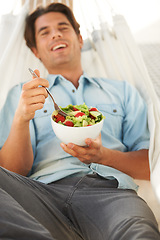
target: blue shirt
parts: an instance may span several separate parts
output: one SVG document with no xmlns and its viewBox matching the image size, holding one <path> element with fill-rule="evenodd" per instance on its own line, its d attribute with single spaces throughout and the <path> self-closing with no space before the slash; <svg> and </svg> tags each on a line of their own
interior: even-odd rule
<svg viewBox="0 0 160 240">
<path fill-rule="evenodd" d="M 106 116 L 102 130 L 102 144 L 107 148 L 118 150 L 123 152 L 140 150 L 141 149 L 149 149 L 149 134 L 147 122 L 147 106 L 136 89 L 124 81 L 119 81 L 100 78 L 91 78 L 84 74 L 79 78 L 79 86 L 77 90 L 72 83 L 64 78 L 60 75 L 49 75 L 48 80 L 50 85 L 49 89 L 52 93 L 58 105 L 64 107 L 70 104 L 83 104 L 84 102 L 90 107 L 96 107 Z M 83 163 L 77 158 L 73 157 L 65 152 L 63 150 L 60 146 L 60 142 L 55 135 L 52 129 L 51 122 L 51 115 L 54 110 L 52 100 L 48 97 L 44 105 L 43 109 L 36 111 L 34 119 L 30 121 L 30 131 L 31 139 L 34 155 L 34 163 L 29 175 L 30 178 L 46 183 L 46 184 L 68 176 L 72 176 L 76 174 L 81 175 L 96 172 L 100 175 L 108 179 L 116 178 L 119 184 L 119 188 L 125 188 L 137 190 L 137 186 L 131 177 L 113 168 L 95 163 L 88 165 Z M 0 148 L 2 147 L 9 134 L 14 114 L 18 104 L 20 95 L 21 94 L 22 84 L 19 84 L 10 90 L 5 104 L 0 113 L 0 124 L 1 128 L 0 133 Z M 16 161 L 16 156 L 12 159 Z"/>
</svg>

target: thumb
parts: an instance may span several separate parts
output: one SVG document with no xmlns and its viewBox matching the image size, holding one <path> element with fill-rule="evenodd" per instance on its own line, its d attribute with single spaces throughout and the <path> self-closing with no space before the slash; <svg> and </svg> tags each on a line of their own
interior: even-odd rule
<svg viewBox="0 0 160 240">
<path fill-rule="evenodd" d="M 85 142 L 89 148 L 90 147 L 91 147 L 93 143 L 93 139 L 89 138 L 88 137 L 85 141 Z"/>
<path fill-rule="evenodd" d="M 34 71 L 37 76 L 40 77 L 40 71 L 37 69 L 34 70 Z M 34 75 L 33 78 L 35 78 Z"/>
<path fill-rule="evenodd" d="M 96 148 L 100 145 L 102 144 L 101 137 L 101 132 L 98 137 L 95 139 L 87 138 L 85 141 L 85 142 L 88 146 L 88 147 L 92 148 Z"/>
</svg>

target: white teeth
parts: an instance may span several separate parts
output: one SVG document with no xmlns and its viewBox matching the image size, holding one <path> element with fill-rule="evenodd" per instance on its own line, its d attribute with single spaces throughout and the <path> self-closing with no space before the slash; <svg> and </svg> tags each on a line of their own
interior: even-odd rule
<svg viewBox="0 0 160 240">
<path fill-rule="evenodd" d="M 60 48 L 62 48 L 66 47 L 66 44 L 58 44 L 60 45 L 56 45 L 52 50 L 54 51 Z"/>
</svg>

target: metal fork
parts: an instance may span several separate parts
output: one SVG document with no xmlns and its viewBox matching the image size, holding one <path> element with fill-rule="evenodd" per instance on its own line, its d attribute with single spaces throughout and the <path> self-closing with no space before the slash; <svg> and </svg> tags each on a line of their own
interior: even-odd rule
<svg viewBox="0 0 160 240">
<path fill-rule="evenodd" d="M 49 88 L 44 87 L 50 96 L 54 104 L 55 111 L 56 110 L 57 110 L 59 114 L 60 114 L 66 117 L 68 115 L 63 111 L 62 111 L 58 105 L 56 103 L 54 99 L 52 94 L 51 93 L 48 89 Z M 38 77 L 34 71 L 30 68 L 29 69 L 30 73 L 35 77 L 38 78 Z"/>
</svg>

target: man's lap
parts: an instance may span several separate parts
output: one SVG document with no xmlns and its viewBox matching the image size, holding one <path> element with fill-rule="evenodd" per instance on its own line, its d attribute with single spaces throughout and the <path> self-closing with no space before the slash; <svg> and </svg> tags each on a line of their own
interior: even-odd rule
<svg viewBox="0 0 160 240">
<path fill-rule="evenodd" d="M 24 210 L 32 216 L 46 228 L 55 238 L 60 240 L 63 239 L 67 240 L 74 239 L 99 240 L 108 239 L 132 239 L 127 237 L 134 234 L 132 233 L 136 230 L 130 226 L 138 224 L 136 222 L 143 223 L 136 226 L 142 228 L 140 232 L 145 232 L 150 231 L 150 226 L 154 228 L 156 227 L 155 220 L 150 210 L 141 198 L 140 199 L 134 191 L 117 189 L 117 182 L 103 179 L 95 175 L 86 176 L 84 177 L 63 179 L 54 183 L 47 185 L 34 181 L 16 174 L 11 173 L 5 170 L 0 168 L 0 187 L 5 191 L 21 205 Z M 155 231 L 156 238 L 153 238 L 154 234 L 149 238 L 145 239 L 160 239 Z M 124 229 L 127 235 L 122 238 L 119 235 L 123 235 Z M 131 229 L 129 234 L 128 228 Z"/>
<path fill-rule="evenodd" d="M 99 177 L 93 178 L 87 178 L 81 181 L 81 182 L 70 199 L 68 199 L 68 207 L 67 211 L 68 217 L 72 220 L 74 227 L 80 231 L 84 239 L 102 239 L 116 240 L 123 239 L 160 239 L 160 236 L 158 231 L 153 232 L 152 228 L 156 228 L 157 224 L 153 215 L 151 211 L 143 200 L 137 196 L 136 192 L 132 190 L 128 190 L 116 189 L 116 182 L 111 183 L 106 180 Z M 110 184 L 114 186 L 111 188 L 106 186 Z"/>
</svg>

